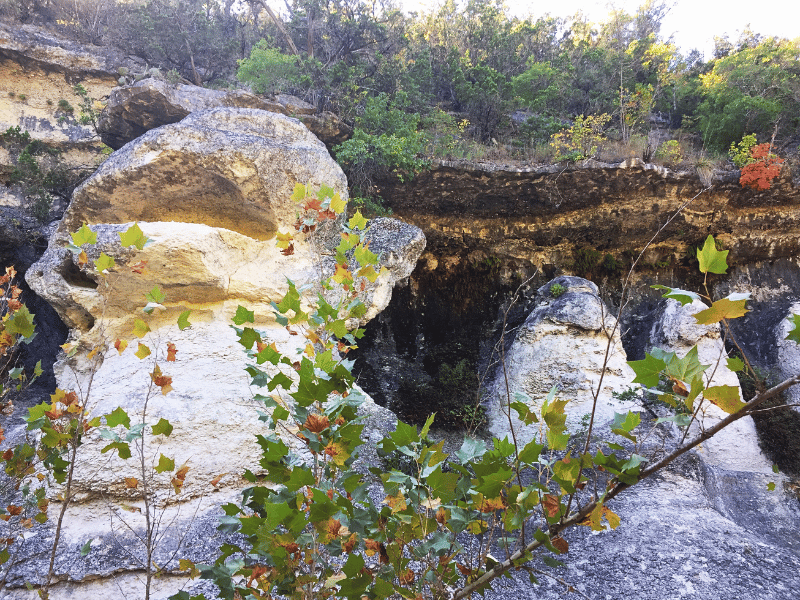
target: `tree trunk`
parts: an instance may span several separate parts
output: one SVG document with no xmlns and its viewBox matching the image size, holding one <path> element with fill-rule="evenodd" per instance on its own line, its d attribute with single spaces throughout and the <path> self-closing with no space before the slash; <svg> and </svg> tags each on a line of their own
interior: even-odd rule
<svg viewBox="0 0 800 600">
<path fill-rule="evenodd" d="M 289 46 L 293 54 L 299 56 L 299 53 L 293 41 L 286 30 L 282 21 L 280 20 L 266 3 L 265 0 L 257 0 L 266 11 L 281 33 Z"/>
</svg>

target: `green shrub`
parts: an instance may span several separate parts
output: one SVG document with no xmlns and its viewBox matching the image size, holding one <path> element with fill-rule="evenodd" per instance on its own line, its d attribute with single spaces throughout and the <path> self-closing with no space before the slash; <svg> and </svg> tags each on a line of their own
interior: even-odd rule
<svg viewBox="0 0 800 600">
<path fill-rule="evenodd" d="M 296 56 L 283 54 L 278 49 L 268 47 L 265 40 L 261 40 L 252 50 L 249 58 L 239 60 L 237 75 L 239 80 L 252 86 L 254 91 L 261 94 L 273 94 L 298 84 L 303 76 Z"/>
<path fill-rule="evenodd" d="M 383 94 L 366 99 L 364 112 L 357 120 L 353 137 L 334 148 L 335 157 L 347 174 L 354 196 L 372 198 L 376 197 L 375 184 L 378 178 L 393 175 L 402 181 L 413 176 L 428 165 L 422 157 L 426 142 L 424 133 L 418 130 L 420 121 L 419 114 L 405 112 L 407 97 L 400 92 L 394 97 Z"/>
<path fill-rule="evenodd" d="M 669 165 L 677 165 L 683 159 L 682 150 L 680 144 L 677 140 L 668 140 L 660 145 L 655 155 L 656 159 L 660 160 Z"/>
</svg>

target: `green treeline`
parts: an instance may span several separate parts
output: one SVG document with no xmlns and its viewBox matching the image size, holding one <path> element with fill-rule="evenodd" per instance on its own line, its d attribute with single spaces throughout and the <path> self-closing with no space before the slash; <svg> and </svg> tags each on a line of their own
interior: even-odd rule
<svg viewBox="0 0 800 600">
<path fill-rule="evenodd" d="M 501 0 L 444 0 L 430 13 L 404 15 L 393 0 L 288 0 L 283 3 L 241 0 L 0 0 L 0 8 L 6 18 L 57 25 L 85 41 L 111 43 L 165 70 L 173 70 L 193 83 L 218 87 L 249 86 L 258 93 L 286 92 L 299 96 L 322 110 L 331 110 L 356 127 L 354 137 L 335 151 L 359 193 L 369 197 L 376 179 L 388 172 L 411 174 L 431 158 L 505 158 L 539 162 L 590 157 L 660 159 L 666 164 L 723 155 L 746 134 L 755 134 L 759 143 L 770 142 L 779 153 L 793 152 L 800 137 L 800 40 L 767 38 L 747 30 L 735 41 L 718 37 L 713 58 L 704 62 L 697 51 L 684 54 L 660 34 L 661 23 L 667 11 L 665 2 L 646 2 L 633 14 L 614 9 L 602 23 L 590 23 L 581 14 L 567 20 L 544 15 L 522 19 L 511 16 Z"/>
</svg>

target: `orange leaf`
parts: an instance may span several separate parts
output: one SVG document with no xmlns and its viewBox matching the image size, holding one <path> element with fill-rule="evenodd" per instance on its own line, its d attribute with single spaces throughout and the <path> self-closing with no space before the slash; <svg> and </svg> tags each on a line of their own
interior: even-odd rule
<svg viewBox="0 0 800 600">
<path fill-rule="evenodd" d="M 117 339 L 114 344 L 114 347 L 118 352 L 121 355 L 127 347 L 129 343 L 125 340 L 123 340 Z"/>
<path fill-rule="evenodd" d="M 166 360 L 169 362 L 174 362 L 176 359 L 177 349 L 175 345 L 170 341 L 167 345 L 167 356 Z"/>
<path fill-rule="evenodd" d="M 542 500 L 542 505 L 545 511 L 550 518 L 554 517 L 558 515 L 560 508 L 560 503 L 559 498 L 550 494 L 545 494 Z"/>
<path fill-rule="evenodd" d="M 212 486 L 216 488 L 221 480 L 226 474 L 227 473 L 223 473 L 223 474 L 218 475 L 213 479 L 210 482 Z"/>
<path fill-rule="evenodd" d="M 125 483 L 127 488 L 136 489 L 138 486 L 139 480 L 133 477 L 126 477 L 125 479 Z"/>
<path fill-rule="evenodd" d="M 180 467 L 178 471 L 176 472 L 175 477 L 177 479 L 181 481 L 184 481 L 190 467 L 186 465 Z"/>
<path fill-rule="evenodd" d="M 301 427 L 302 428 L 314 433 L 319 433 L 329 427 L 330 422 L 327 416 L 315 414 L 309 414 L 306 420 Z"/>
<path fill-rule="evenodd" d="M 561 537 L 556 537 L 551 540 L 553 545 L 559 552 L 563 554 L 568 552 L 569 545 L 565 539 Z"/>
</svg>

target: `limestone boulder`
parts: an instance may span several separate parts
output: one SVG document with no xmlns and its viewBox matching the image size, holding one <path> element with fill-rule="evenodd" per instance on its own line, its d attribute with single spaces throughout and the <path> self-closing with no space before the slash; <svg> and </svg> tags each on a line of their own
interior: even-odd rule
<svg viewBox="0 0 800 600">
<path fill-rule="evenodd" d="M 339 143 L 348 138 L 352 130 L 331 113 L 325 112 L 317 115 L 314 107 L 292 96 L 280 94 L 273 100 L 263 98 L 242 90 L 213 90 L 186 84 L 174 84 L 158 78 L 147 78 L 132 84 L 115 88 L 109 96 L 107 104 L 99 119 L 98 129 L 104 142 L 115 150 L 154 128 L 183 120 L 189 113 L 220 107 L 253 108 L 297 117 L 327 145 Z"/>
<path fill-rule="evenodd" d="M 298 121 L 292 118 L 256 109 L 217 108 L 191 114 L 178 124 L 167 125 L 150 131 L 114 154 L 74 193 L 72 204 L 59 229 L 60 236 L 77 229 L 83 223 L 125 223 L 131 221 L 200 223 L 237 232 L 257 240 L 273 239 L 278 228 L 292 227 L 297 217 L 297 205 L 290 199 L 295 183 L 303 182 L 315 187 L 326 184 L 346 195 L 346 181 L 342 171 L 329 155 L 325 146 Z"/>
<path fill-rule="evenodd" d="M 580 430 L 583 416 L 591 413 L 596 390 L 600 387 L 597 402 L 596 421 L 600 426 L 612 420 L 615 412 L 623 412 L 630 409 L 612 395 L 627 389 L 636 375 L 627 364 L 615 318 L 601 298 L 597 285 L 579 277 L 562 276 L 541 287 L 537 293 L 537 305 L 517 331 L 515 338 L 505 357 L 505 375 L 500 367 L 492 387 L 491 402 L 487 407 L 490 431 L 495 437 L 509 436 L 509 420 L 508 401 L 516 402 L 518 392 L 533 407 L 539 408 L 553 387 L 557 388 L 557 398 L 569 400 L 566 409 L 568 430 L 574 434 Z M 538 426 L 525 426 L 512 409 L 510 419 L 520 444 L 527 443 L 538 432 Z M 556 296 L 552 290 L 556 283 L 564 291 Z"/>
<path fill-rule="evenodd" d="M 271 303 L 281 301 L 292 281 L 304 294 L 304 306 L 324 290 L 319 282 L 333 271 L 327 255 L 338 241 L 343 219 L 329 220 L 311 234 L 295 236 L 291 254 L 276 247 L 276 233 L 293 231 L 299 207 L 289 198 L 296 184 L 327 185 L 347 199 L 345 176 L 319 140 L 293 118 L 257 109 L 219 108 L 191 114 L 180 123 L 154 129 L 119 151 L 77 190 L 43 257 L 28 270 L 26 278 L 33 289 L 52 304 L 71 329 L 67 354 L 55 366 L 59 387 L 79 392 L 92 416 L 106 415 L 120 406 L 135 424 L 168 420 L 173 428 L 171 435 L 152 434 L 147 427 L 139 461 L 122 459 L 113 451 L 102 452 L 112 432 L 103 427 L 88 432 L 79 450 L 73 480 L 74 501 L 69 510 L 56 575 L 65 582 L 53 598 L 79 594 L 115 595 L 115 581 L 128 581 L 140 568 L 143 503 L 140 489 L 129 487 L 132 478 L 142 481 L 141 456 L 146 463 L 149 495 L 170 528 L 158 553 L 168 569 L 176 571 L 178 558 L 210 561 L 223 539 L 213 532 L 221 502 L 236 502 L 246 468 L 258 473 L 261 450 L 255 437 L 265 431 L 259 416 L 265 409 L 245 369 L 249 363 L 232 320 L 240 305 L 254 312 L 254 325 L 263 341 L 294 357 L 303 352 L 308 340 L 277 324 Z M 379 219 L 364 234 L 385 272 L 363 289 L 364 323 L 388 304 L 393 286 L 409 276 L 426 243 L 420 229 L 390 219 Z M 11 570 L 12 588 L 47 571 L 45 553 Z M 363 409 L 369 430 L 384 431 L 395 421 L 392 414 L 366 399 Z M 97 235 L 97 243 L 84 246 L 85 258 L 67 248 L 71 234 L 86 223 Z M 153 468 L 164 455 L 189 469 L 179 495 L 174 491 L 174 470 L 158 473 Z M 122 247 L 120 235 L 136 222 L 148 241 L 141 247 Z M 26 544 L 33 556 L 52 540 L 53 530 L 45 525 Z M 99 552 L 92 560 L 81 561 L 78 554 L 88 538 Z M 149 314 L 142 312 L 155 285 L 164 293 Z M 152 382 L 156 368 L 172 382 L 166 394 Z M 115 264 L 100 274 L 93 264 L 105 253 Z M 164 589 L 176 590 L 187 582 L 175 575 Z M 178 326 L 177 319 L 188 310 L 190 326 Z M 282 366 L 287 377 L 294 376 L 293 368 Z M 60 488 L 50 490 L 55 505 Z M 142 344 L 150 354 L 135 354 Z M 21 588 L 16 597 L 27 597 Z"/>
<path fill-rule="evenodd" d="M 683 356 L 696 346 L 700 363 L 709 367 L 704 374 L 705 386 L 733 386 L 741 391 L 737 375 L 728 368 L 726 360 L 728 355 L 720 335 L 719 324 L 699 325 L 693 315 L 709 307 L 699 300 L 683 306 L 677 301 L 668 299 L 659 318 L 654 322 L 651 332 L 651 342 L 654 347 Z M 771 465 L 760 449 L 754 423 L 751 417 L 745 417 L 726 428 L 703 445 L 699 452 L 701 456 L 708 464 L 729 470 L 771 474 Z M 728 415 L 710 402 L 704 402 L 694 432 L 712 426 Z"/>
</svg>

